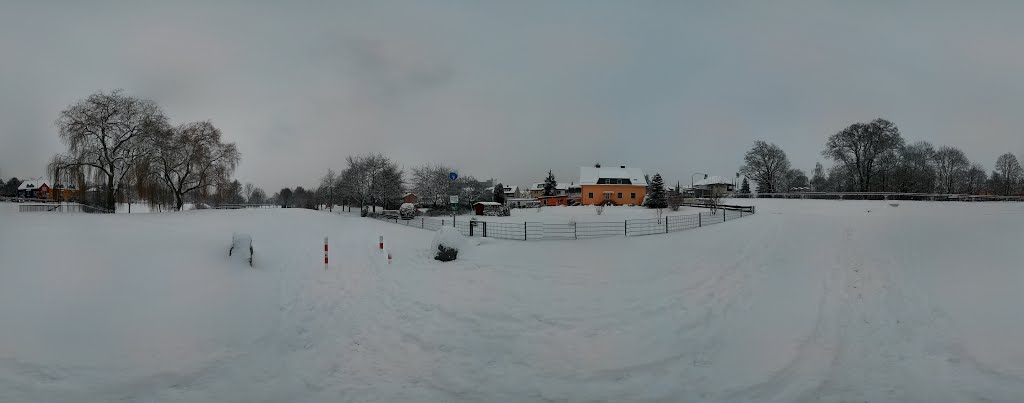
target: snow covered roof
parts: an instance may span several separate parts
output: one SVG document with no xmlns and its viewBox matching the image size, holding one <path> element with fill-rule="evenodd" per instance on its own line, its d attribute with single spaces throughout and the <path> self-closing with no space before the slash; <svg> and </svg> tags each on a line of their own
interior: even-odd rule
<svg viewBox="0 0 1024 403">
<path fill-rule="evenodd" d="M 403 195 L 403 198 L 411 195 L 412 196 L 417 196 L 415 195 L 417 194 L 409 192 L 411 193 L 407 193 Z"/>
<path fill-rule="evenodd" d="M 32 190 L 40 188 L 44 185 L 49 186 L 44 180 L 26 180 L 19 185 L 18 190 Z"/>
<path fill-rule="evenodd" d="M 580 185 L 591 185 L 598 184 L 600 179 L 628 179 L 631 185 L 644 186 L 648 186 L 644 176 L 643 171 L 639 168 L 621 166 L 617 167 L 603 167 L 599 168 L 593 167 L 580 167 Z"/>
<path fill-rule="evenodd" d="M 499 206 L 503 205 L 501 203 L 493 202 L 477 202 L 473 204 L 475 205 L 478 204 L 488 206 Z"/>
<path fill-rule="evenodd" d="M 734 185 L 733 181 L 726 179 L 720 176 L 709 176 L 708 178 L 694 183 L 693 185 L 694 187 L 698 186 L 719 185 Z"/>
<path fill-rule="evenodd" d="M 504 190 L 503 188 L 504 193 L 514 193 L 519 191 L 519 187 L 517 186 L 504 186 Z M 494 187 L 488 187 L 483 190 L 486 192 L 493 192 Z"/>
</svg>

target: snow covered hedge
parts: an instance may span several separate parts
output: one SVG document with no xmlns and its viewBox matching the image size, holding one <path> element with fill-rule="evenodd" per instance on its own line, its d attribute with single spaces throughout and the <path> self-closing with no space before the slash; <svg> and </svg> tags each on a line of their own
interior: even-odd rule
<svg viewBox="0 0 1024 403">
<path fill-rule="evenodd" d="M 410 220 L 414 218 L 417 214 L 417 210 L 414 204 L 410 203 L 403 203 L 400 207 L 399 212 L 400 218 L 404 220 Z"/>
<path fill-rule="evenodd" d="M 435 260 L 444 261 L 448 261 L 455 260 L 459 251 L 468 245 L 466 238 L 462 234 L 458 232 L 456 228 L 445 226 L 436 231 L 431 244 L 431 250 L 436 251 Z"/>
</svg>

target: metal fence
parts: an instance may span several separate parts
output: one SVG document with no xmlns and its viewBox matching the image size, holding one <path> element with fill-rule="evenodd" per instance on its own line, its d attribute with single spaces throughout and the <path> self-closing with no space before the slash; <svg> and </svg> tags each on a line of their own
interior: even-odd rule
<svg viewBox="0 0 1024 403">
<path fill-rule="evenodd" d="M 18 212 L 54 212 L 77 213 L 109 213 L 109 210 L 97 207 L 79 204 L 20 204 Z"/>
<path fill-rule="evenodd" d="M 487 237 L 514 240 L 537 240 L 582 239 L 619 236 L 640 236 L 682 231 L 716 224 L 755 214 L 755 208 L 748 206 L 732 206 L 728 209 L 723 208 L 716 213 L 704 212 L 686 215 L 672 215 L 659 218 L 641 219 L 629 219 L 621 221 L 595 222 L 546 223 L 538 222 L 492 222 L 480 220 L 454 220 L 450 217 L 445 218 L 433 217 L 418 217 L 408 220 L 378 215 L 370 217 L 384 221 L 434 231 L 446 226 L 455 227 L 463 236 L 474 237 Z"/>
<path fill-rule="evenodd" d="M 794 192 L 786 193 L 731 194 L 730 198 L 771 198 L 794 199 L 817 199 L 840 200 L 889 200 L 934 201 L 959 201 L 972 202 L 995 201 L 1024 201 L 1024 196 L 1019 195 L 1013 196 L 976 195 L 956 194 L 908 193 L 890 192 Z"/>
</svg>

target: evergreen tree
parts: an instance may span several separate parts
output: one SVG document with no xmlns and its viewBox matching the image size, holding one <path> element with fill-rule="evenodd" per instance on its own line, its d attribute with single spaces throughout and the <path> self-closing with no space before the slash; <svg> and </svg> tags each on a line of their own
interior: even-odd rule
<svg viewBox="0 0 1024 403">
<path fill-rule="evenodd" d="M 650 208 L 664 208 L 668 206 L 667 194 L 663 180 L 660 174 L 655 174 L 650 183 L 649 184 L 650 192 L 648 197 L 647 206 Z"/>
<path fill-rule="evenodd" d="M 494 186 L 493 192 L 493 201 L 505 205 L 505 199 L 504 188 L 503 184 L 499 183 Z"/>
<path fill-rule="evenodd" d="M 544 182 L 544 196 L 554 196 L 557 191 L 557 182 L 551 170 L 549 172 Z"/>
<path fill-rule="evenodd" d="M 822 164 L 819 161 L 815 166 L 810 183 L 811 187 L 813 191 L 821 192 L 825 190 L 827 183 L 827 178 L 826 178 Z"/>
<path fill-rule="evenodd" d="M 742 194 L 750 194 L 751 192 L 749 181 L 744 176 L 744 179 L 742 180 L 740 192 Z"/>
</svg>

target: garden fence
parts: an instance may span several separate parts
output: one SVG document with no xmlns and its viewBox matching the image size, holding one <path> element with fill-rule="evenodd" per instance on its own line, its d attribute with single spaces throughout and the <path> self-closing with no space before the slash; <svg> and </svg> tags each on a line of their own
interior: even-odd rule
<svg viewBox="0 0 1024 403">
<path fill-rule="evenodd" d="M 435 231 L 445 226 L 455 227 L 462 235 L 470 237 L 485 237 L 514 240 L 536 240 L 581 239 L 620 236 L 629 237 L 669 233 L 703 227 L 753 215 L 756 209 L 751 206 L 720 206 L 716 213 L 706 212 L 683 215 L 670 215 L 659 218 L 639 219 L 628 219 L 620 221 L 549 223 L 524 221 L 520 222 L 498 222 L 470 219 L 460 219 L 454 220 L 450 217 L 417 217 L 408 220 L 380 215 L 372 216 L 372 218 L 401 225 Z"/>
</svg>

